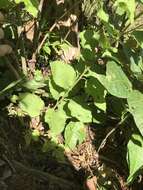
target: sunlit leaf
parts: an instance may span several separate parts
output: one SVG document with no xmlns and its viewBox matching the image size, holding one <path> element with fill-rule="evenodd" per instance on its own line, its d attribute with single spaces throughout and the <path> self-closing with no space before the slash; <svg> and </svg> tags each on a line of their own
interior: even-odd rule
<svg viewBox="0 0 143 190">
<path fill-rule="evenodd" d="M 69 65 L 64 63 L 65 62 L 59 61 L 54 61 L 50 63 L 52 74 L 53 79 L 56 84 L 57 85 L 65 89 L 69 89 L 74 83 L 76 79 L 76 73 L 72 66 Z"/>
<path fill-rule="evenodd" d="M 97 14 L 98 17 L 103 21 L 107 23 L 109 19 L 109 15 L 102 9 L 104 8 L 100 8 Z"/>
<path fill-rule="evenodd" d="M 86 104 L 81 101 L 82 102 L 78 101 L 70 100 L 68 104 L 68 107 L 70 111 L 71 115 L 71 116 L 76 118 L 80 121 L 86 123 L 88 123 L 92 121 L 92 115 L 90 110 L 87 104 Z"/>
<path fill-rule="evenodd" d="M 41 110 L 44 108 L 44 103 L 42 99 L 38 96 L 34 94 L 30 93 L 21 93 L 19 96 L 19 107 L 30 116 L 33 117 L 40 115 Z"/>
<path fill-rule="evenodd" d="M 74 149 L 75 148 L 77 144 L 81 144 L 85 139 L 86 135 L 86 132 L 84 124 L 80 122 L 70 122 L 66 127 L 64 135 L 65 139 L 65 146 L 71 149 Z"/>
<path fill-rule="evenodd" d="M 60 87 L 55 84 L 52 78 L 50 78 L 49 81 L 49 89 L 51 94 L 53 98 L 57 100 L 64 94 L 64 90 Z"/>
<path fill-rule="evenodd" d="M 128 143 L 127 148 L 127 159 L 129 170 L 129 176 L 127 180 L 128 183 L 131 183 L 137 176 L 140 172 L 139 171 L 142 167 L 143 169 L 143 138 L 138 134 L 133 134 L 131 137 L 131 138 Z"/>
<path fill-rule="evenodd" d="M 101 84 L 96 78 L 91 77 L 87 80 L 86 84 L 86 88 L 85 89 L 88 94 L 92 96 L 94 100 L 94 104 L 100 109 L 104 111 L 106 110 L 106 101 L 105 99 L 106 91 L 105 89 Z"/>
<path fill-rule="evenodd" d="M 109 61 L 107 64 L 106 73 L 106 77 L 105 75 L 101 75 L 94 72 L 90 72 L 90 75 L 97 78 L 101 83 L 107 90 L 109 93 L 117 97 L 122 98 L 127 98 L 132 90 L 132 85 L 131 83 L 123 71 L 121 67 L 117 63 L 113 61 Z"/>
<path fill-rule="evenodd" d="M 83 48 L 87 48 L 88 50 L 91 45 L 92 48 L 96 48 L 94 47 L 96 46 L 98 41 L 100 37 L 99 33 L 97 32 L 95 32 L 95 30 L 94 30 L 89 29 L 85 30 L 81 32 L 80 33 L 79 35 L 80 39 L 80 43 L 82 47 Z"/>
<path fill-rule="evenodd" d="M 52 134 L 57 135 L 59 134 L 64 130 L 65 126 L 67 117 L 64 111 L 62 110 L 54 110 L 53 108 L 49 108 L 46 112 L 45 117 L 45 122 L 48 123 L 50 129 Z"/>
<path fill-rule="evenodd" d="M 134 21 L 135 10 L 136 8 L 136 4 L 135 0 L 116 0 L 115 5 L 117 8 L 117 13 L 121 15 L 122 15 L 126 12 L 131 23 Z"/>
<path fill-rule="evenodd" d="M 135 90 L 133 91 L 132 91 L 127 99 L 129 107 L 129 110 L 130 112 L 133 116 L 136 124 L 141 134 L 143 135 L 143 94 L 140 92 L 136 90 Z"/>
</svg>

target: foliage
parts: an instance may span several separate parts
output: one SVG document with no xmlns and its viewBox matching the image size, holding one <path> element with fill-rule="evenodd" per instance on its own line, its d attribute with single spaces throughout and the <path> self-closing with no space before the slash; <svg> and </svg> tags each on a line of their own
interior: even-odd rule
<svg viewBox="0 0 143 190">
<path fill-rule="evenodd" d="M 129 176 L 126 182 L 132 183 L 135 179 L 142 166 L 142 155 L 143 117 L 143 95 L 142 91 L 143 83 L 143 36 L 143 31 L 137 26 L 133 27 L 137 17 L 135 14 L 137 2 L 140 6 L 143 1 L 127 0 L 111 0 L 110 4 L 105 1 L 82 1 L 82 8 L 83 12 L 87 18 L 87 25 L 83 26 L 82 30 L 79 34 L 80 42 L 80 55 L 75 57 L 71 60 L 65 61 L 62 56 L 69 48 L 73 48 L 70 53 L 71 55 L 74 48 L 67 40 L 68 32 L 65 38 L 59 35 L 59 30 L 54 31 L 54 27 L 60 28 L 70 23 L 63 21 L 55 21 L 56 24 L 51 26 L 50 20 L 46 23 L 46 13 L 39 9 L 40 5 L 38 0 L 17 0 L 13 1 L 7 0 L 7 7 L 1 0 L 0 7 L 4 10 L 10 10 L 18 7 L 22 12 L 12 14 L 15 19 L 15 23 L 7 16 L 6 24 L 2 25 L 7 38 L 14 49 L 0 57 L 0 66 L 3 71 L 0 76 L 2 82 L 5 77 L 5 73 L 10 76 L 15 77 L 9 80 L 8 84 L 3 82 L 4 87 L 0 93 L 1 97 L 13 100 L 11 103 L 13 107 L 20 109 L 24 116 L 31 118 L 39 116 L 42 122 L 46 125 L 45 129 L 52 140 L 57 139 L 60 134 L 64 137 L 63 148 L 73 150 L 86 139 L 86 126 L 92 124 L 96 127 L 97 124 L 106 125 L 106 117 L 110 117 L 109 109 L 110 101 L 114 102 L 114 98 L 118 98 L 117 107 L 125 107 L 117 117 L 122 123 L 126 112 L 132 116 L 133 127 L 128 128 L 132 134 L 128 141 L 127 150 L 127 161 L 129 168 Z M 34 23 L 33 33 L 33 38 L 28 39 L 28 37 L 24 36 L 23 29 L 29 20 Z M 36 130 L 32 133 L 37 142 L 39 138 L 40 134 Z M 44 62 L 44 71 L 39 71 L 40 64 Z M 90 18 L 96 17 L 95 22 L 89 22 Z M 35 23 L 36 18 L 40 23 Z M 12 62 L 13 58 L 17 65 Z M 12 97 L 17 97 L 14 101 Z M 32 58 L 32 63 L 29 62 Z M 8 69 L 5 69 L 5 64 Z"/>
</svg>

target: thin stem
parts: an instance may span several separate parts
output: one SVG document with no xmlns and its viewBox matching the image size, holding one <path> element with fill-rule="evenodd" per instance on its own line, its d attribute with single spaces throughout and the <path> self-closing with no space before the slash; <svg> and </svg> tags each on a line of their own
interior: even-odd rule
<svg viewBox="0 0 143 190">
<path fill-rule="evenodd" d="M 46 40 L 49 35 L 49 32 L 50 32 L 52 32 L 57 25 L 60 20 L 65 16 L 76 6 L 82 1 L 80 0 L 78 1 L 69 9 L 67 10 L 69 11 L 67 11 L 60 17 L 56 20 L 54 24 L 50 27 L 50 29 L 48 30 L 50 31 L 45 34 L 45 35 L 43 39 L 39 45 L 36 51 L 38 53 L 39 53 L 44 44 Z"/>
<path fill-rule="evenodd" d="M 40 35 L 40 21 L 39 23 L 36 19 L 34 22 L 35 27 L 34 25 L 34 32 L 33 45 L 34 51 L 32 56 L 32 60 L 36 60 L 36 57 L 38 49 L 37 46 L 38 48 L 38 43 Z M 38 11 L 38 20 L 41 20 L 41 16 L 44 2 L 44 0 L 41 0 L 39 4 Z"/>
<path fill-rule="evenodd" d="M 116 127 L 111 130 L 106 136 L 101 143 L 97 151 L 98 154 L 100 151 L 105 145 L 107 141 L 107 140 L 111 135 L 112 134 L 117 130 L 115 129 L 118 129 L 126 120 L 129 116 L 128 114 L 126 117 L 125 115 L 125 118 L 118 123 Z"/>
<path fill-rule="evenodd" d="M 24 75 L 27 75 L 27 64 L 25 56 L 26 57 L 25 47 L 24 43 L 23 30 L 23 25 L 20 14 L 20 10 L 18 6 L 17 10 L 17 14 L 20 24 L 21 25 L 17 27 L 18 38 L 20 38 L 22 54 L 23 54 L 21 57 L 22 70 Z"/>
</svg>

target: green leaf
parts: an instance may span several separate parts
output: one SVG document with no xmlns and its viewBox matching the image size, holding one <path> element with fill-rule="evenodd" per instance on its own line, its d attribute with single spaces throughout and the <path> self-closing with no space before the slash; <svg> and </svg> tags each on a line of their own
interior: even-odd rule
<svg viewBox="0 0 143 190">
<path fill-rule="evenodd" d="M 30 80 L 28 78 L 27 81 L 23 84 L 21 85 L 23 86 L 31 91 L 38 90 L 36 89 L 41 88 L 47 85 L 45 82 L 45 78 L 43 76 L 42 72 L 39 70 L 35 70 L 34 74 L 34 78 Z"/>
<path fill-rule="evenodd" d="M 132 85 L 131 83 L 123 71 L 121 67 L 117 63 L 113 61 L 109 61 L 107 64 L 106 75 L 100 75 L 93 72 L 90 72 L 90 75 L 96 77 L 107 90 L 109 93 L 117 97 L 122 98 L 127 98 L 132 90 Z"/>
<path fill-rule="evenodd" d="M 54 61 L 50 63 L 52 74 L 53 79 L 56 84 L 61 87 L 65 89 L 68 89 L 73 86 L 74 83 L 76 79 L 76 73 L 72 66 L 69 65 L 64 63 L 65 62 L 59 61 Z"/>
<path fill-rule="evenodd" d="M 95 105 L 100 109 L 104 111 L 106 110 L 106 102 L 105 98 L 106 94 L 106 90 L 105 89 L 101 84 L 96 78 L 91 77 L 87 80 L 86 84 L 85 91 L 90 95 L 93 97 Z"/>
<path fill-rule="evenodd" d="M 67 148 L 74 149 L 76 147 L 77 143 L 80 144 L 85 140 L 86 136 L 86 132 L 84 124 L 80 122 L 70 122 L 66 127 L 64 135 L 65 139 L 65 145 Z"/>
<path fill-rule="evenodd" d="M 30 93 L 21 93 L 19 96 L 19 104 L 20 108 L 30 116 L 32 117 L 36 117 L 36 116 L 40 115 L 41 110 L 44 108 L 44 103 L 42 99 L 38 96 L 34 94 Z"/>
<path fill-rule="evenodd" d="M 48 54 L 49 56 L 51 54 L 51 50 L 49 46 L 48 47 L 48 43 L 46 43 L 43 47 L 44 52 Z"/>
<path fill-rule="evenodd" d="M 96 30 L 87 29 L 89 30 L 85 30 L 81 32 L 80 33 L 79 38 L 80 36 L 80 43 L 82 47 L 82 48 L 86 48 L 89 49 L 91 45 L 92 48 L 95 48 L 100 37 L 99 33 L 97 32 L 94 31 Z"/>
<path fill-rule="evenodd" d="M 70 100 L 68 104 L 68 107 L 71 113 L 71 116 L 76 118 L 80 121 L 84 123 L 87 123 L 92 122 L 92 114 L 89 108 L 86 104 L 81 101 L 77 100 L 79 101 Z"/>
<path fill-rule="evenodd" d="M 143 94 L 140 92 L 136 90 L 133 90 L 130 94 L 128 98 L 127 99 L 127 100 L 129 106 L 129 110 L 130 112 L 133 116 L 136 124 L 141 134 L 143 135 Z"/>
<path fill-rule="evenodd" d="M 99 40 L 100 46 L 104 49 L 109 49 L 111 47 L 110 43 L 109 38 L 105 32 L 104 32 L 100 34 L 100 42 Z"/>
<path fill-rule="evenodd" d="M 54 135 L 58 135 L 64 130 L 66 122 L 67 117 L 64 111 L 60 109 L 61 110 L 54 110 L 53 108 L 49 108 L 46 112 L 45 117 L 45 122 L 48 123 L 50 129 L 52 134 Z"/>
<path fill-rule="evenodd" d="M 97 11 L 97 16 L 103 21 L 107 23 L 108 23 L 109 19 L 109 15 L 102 9 L 104 8 L 100 8 L 98 12 Z"/>
<path fill-rule="evenodd" d="M 131 183 L 137 176 L 140 172 L 138 171 L 143 168 L 143 138 L 138 134 L 133 134 L 131 138 L 128 143 L 127 148 L 128 152 L 127 150 L 127 159 L 129 170 L 129 176 L 127 180 L 128 183 Z"/>
<path fill-rule="evenodd" d="M 116 0 L 115 5 L 117 8 L 117 13 L 120 15 L 122 15 L 126 12 L 129 19 L 131 23 L 134 21 L 135 10 L 136 8 L 136 4 L 135 0 Z"/>
<path fill-rule="evenodd" d="M 45 81 L 36 81 L 35 79 L 31 79 L 33 80 L 30 80 L 24 83 L 22 86 L 30 90 L 31 91 L 38 90 L 36 89 L 41 88 L 47 85 L 43 82 Z"/>
<path fill-rule="evenodd" d="M 137 75 L 141 75 L 142 73 L 142 71 L 138 62 L 137 65 L 133 57 L 131 55 L 130 60 L 131 64 L 130 62 L 130 68 L 132 72 L 133 72 L 135 76 Z"/>
<path fill-rule="evenodd" d="M 63 94 L 64 96 L 65 91 L 64 93 L 63 89 L 55 84 L 52 78 L 50 78 L 49 81 L 49 89 L 52 96 L 55 100 L 58 100 Z"/>
<path fill-rule="evenodd" d="M 26 5 L 25 6 L 26 11 L 30 13 L 33 17 L 37 17 L 38 11 L 38 7 L 39 3 L 38 0 L 15 0 L 15 4 L 16 2 L 17 4 L 22 2 Z"/>
</svg>

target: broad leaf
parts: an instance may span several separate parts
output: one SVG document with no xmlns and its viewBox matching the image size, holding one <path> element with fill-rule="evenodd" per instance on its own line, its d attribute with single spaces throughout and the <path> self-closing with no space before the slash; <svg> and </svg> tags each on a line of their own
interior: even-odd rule
<svg viewBox="0 0 143 190">
<path fill-rule="evenodd" d="M 72 85 L 73 86 L 74 83 L 76 79 L 76 73 L 72 66 L 69 65 L 64 63 L 65 62 L 59 61 L 55 61 L 50 63 L 52 74 L 53 79 L 56 84 L 61 87 L 65 89 L 69 89 Z"/>
<path fill-rule="evenodd" d="M 133 116 L 136 124 L 138 128 L 142 135 L 143 135 L 143 94 L 140 92 L 136 90 L 135 90 L 131 92 L 127 100 L 128 101 L 129 109 L 130 112 Z"/>
<path fill-rule="evenodd" d="M 65 146 L 71 149 L 74 149 L 78 143 L 79 144 L 80 144 L 85 140 L 86 136 L 86 132 L 84 124 L 80 122 L 70 122 L 66 127 L 64 135 L 65 139 Z"/>
<path fill-rule="evenodd" d="M 120 15 L 122 15 L 126 12 L 129 19 L 131 23 L 134 21 L 134 18 L 136 6 L 135 0 L 116 0 L 115 5 L 117 8 L 117 13 Z"/>
<path fill-rule="evenodd" d="M 21 93 L 19 96 L 19 104 L 20 108 L 30 116 L 33 117 L 40 115 L 41 110 L 44 108 L 44 103 L 42 99 L 38 96 L 34 94 L 30 93 Z"/>
<path fill-rule="evenodd" d="M 133 134 L 131 138 L 128 143 L 127 147 L 128 149 L 127 155 L 127 159 L 129 170 L 129 176 L 127 180 L 128 183 L 130 183 L 136 178 L 139 173 L 139 170 L 143 168 L 143 138 L 138 134 Z"/>
<path fill-rule="evenodd" d="M 79 101 L 70 100 L 68 104 L 68 107 L 70 111 L 71 115 L 71 116 L 76 118 L 80 121 L 84 123 L 87 123 L 92 122 L 92 114 L 89 108 L 86 104 L 81 101 L 77 100 Z"/>
<path fill-rule="evenodd" d="M 105 98 L 106 94 L 106 90 L 105 89 L 101 84 L 96 78 L 91 77 L 87 80 L 86 84 L 86 88 L 85 89 L 87 93 L 93 97 L 95 105 L 100 109 L 104 111 L 106 110 L 106 102 Z"/>
<path fill-rule="evenodd" d="M 54 110 L 53 108 L 49 108 L 46 112 L 45 117 L 45 122 L 48 123 L 50 129 L 52 134 L 54 135 L 58 135 L 64 130 L 66 122 L 67 117 L 64 111 L 62 110 Z"/>
<path fill-rule="evenodd" d="M 64 93 L 63 89 L 55 84 L 52 78 L 50 78 L 49 81 L 49 89 L 52 96 L 55 100 L 58 100 Z"/>
<path fill-rule="evenodd" d="M 41 88 L 47 85 L 43 82 L 40 82 L 36 81 L 33 79 L 31 80 L 30 80 L 23 84 L 23 86 L 31 91 L 35 90 L 39 88 Z"/>
<path fill-rule="evenodd" d="M 42 72 L 39 70 L 35 70 L 34 74 L 34 78 L 30 80 L 26 79 L 28 80 L 23 84 L 21 85 L 23 86 L 31 91 L 38 90 L 36 89 L 41 88 L 47 85 L 45 82 L 46 80 L 43 76 Z"/>
<path fill-rule="evenodd" d="M 108 91 L 111 94 L 117 97 L 122 98 L 127 98 L 129 94 L 132 90 L 132 85 L 127 77 L 120 66 L 115 62 L 113 61 L 111 61 L 107 63 L 107 65 L 106 76 L 97 74 L 92 72 L 91 71 L 91 76 L 93 76 L 97 78 L 101 83 Z"/>
<path fill-rule="evenodd" d="M 80 43 L 82 47 L 82 48 L 86 48 L 89 49 L 91 45 L 92 48 L 95 48 L 100 37 L 99 33 L 97 32 L 94 31 L 96 30 L 90 30 L 92 29 L 88 30 L 90 29 L 86 30 L 85 30 L 81 32 L 80 33 L 79 38 L 80 36 Z"/>
<path fill-rule="evenodd" d="M 104 8 L 100 8 L 97 14 L 98 17 L 103 21 L 107 23 L 109 19 L 109 15 L 102 9 Z"/>
</svg>

